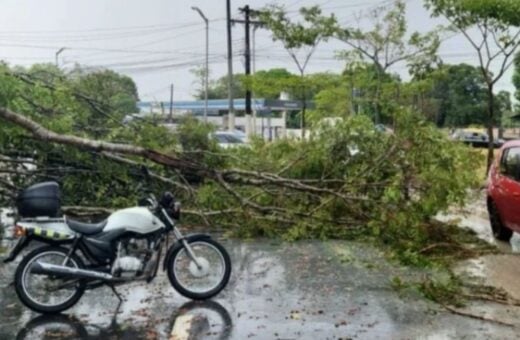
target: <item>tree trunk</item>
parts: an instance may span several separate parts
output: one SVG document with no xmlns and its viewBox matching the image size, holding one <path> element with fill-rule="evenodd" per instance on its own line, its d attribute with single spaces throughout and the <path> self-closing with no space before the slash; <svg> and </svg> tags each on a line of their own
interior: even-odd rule
<svg viewBox="0 0 520 340">
<path fill-rule="evenodd" d="M 300 121 L 301 127 L 302 139 L 305 139 L 306 132 L 305 125 L 305 120 L 306 108 L 305 97 L 302 102 L 302 106 L 301 119 L 301 123 Z"/>
<path fill-rule="evenodd" d="M 374 123 L 376 124 L 380 124 L 381 122 L 381 112 L 382 110 L 380 102 L 381 93 L 382 81 L 382 75 L 384 71 L 379 65 L 377 68 L 377 83 L 375 97 L 375 101 L 374 105 L 375 111 Z"/>
<path fill-rule="evenodd" d="M 493 134 L 494 105 L 493 83 L 488 83 L 488 123 L 487 130 L 489 139 L 488 140 L 488 148 L 487 163 L 486 174 L 488 173 L 494 158 L 494 132 Z"/>
<path fill-rule="evenodd" d="M 301 137 L 303 141 L 305 138 L 305 124 L 306 104 L 306 93 L 304 81 L 304 75 L 302 71 L 301 75 L 302 93 L 302 108 L 300 120 L 301 130 Z"/>
</svg>

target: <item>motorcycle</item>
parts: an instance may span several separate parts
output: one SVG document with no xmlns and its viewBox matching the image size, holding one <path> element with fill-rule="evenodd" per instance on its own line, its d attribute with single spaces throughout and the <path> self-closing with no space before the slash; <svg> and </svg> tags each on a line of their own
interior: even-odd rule
<svg viewBox="0 0 520 340">
<path fill-rule="evenodd" d="M 108 285 L 120 300 L 121 298 L 115 289 L 116 285 L 139 281 L 151 282 L 157 276 L 163 248 L 167 249 L 162 266 L 173 288 L 185 297 L 195 300 L 204 300 L 215 296 L 227 286 L 231 272 L 230 256 L 222 245 L 206 234 L 195 234 L 184 236 L 174 222 L 180 218 L 180 205 L 170 192 L 164 192 L 159 200 L 151 193 L 140 202 L 139 206 L 118 210 L 102 222 L 94 224 L 85 223 L 59 216 L 60 202 L 59 184 L 52 182 L 46 182 L 29 187 L 18 196 L 17 203 L 18 212 L 22 217 L 15 225 L 13 235 L 19 239 L 4 263 L 12 262 L 33 241 L 39 241 L 45 244 L 29 252 L 16 267 L 14 286 L 19 299 L 29 308 L 39 313 L 58 313 L 75 305 L 86 290 Z M 177 242 L 168 248 L 168 235 L 173 232 Z"/>
</svg>

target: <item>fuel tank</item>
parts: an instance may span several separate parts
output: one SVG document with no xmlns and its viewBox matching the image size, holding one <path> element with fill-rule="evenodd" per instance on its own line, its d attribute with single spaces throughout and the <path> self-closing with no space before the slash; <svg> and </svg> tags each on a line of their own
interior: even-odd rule
<svg viewBox="0 0 520 340">
<path fill-rule="evenodd" d="M 146 234 L 154 232 L 166 226 L 146 207 L 133 207 L 116 211 L 109 216 L 107 224 L 103 230 L 105 232 L 115 230 L 122 229 L 140 234 Z"/>
</svg>

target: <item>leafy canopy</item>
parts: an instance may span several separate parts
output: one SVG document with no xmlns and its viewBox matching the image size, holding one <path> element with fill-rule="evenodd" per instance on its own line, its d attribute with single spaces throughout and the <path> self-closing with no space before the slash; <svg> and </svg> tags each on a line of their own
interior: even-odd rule
<svg viewBox="0 0 520 340">
<path fill-rule="evenodd" d="M 516 26 L 520 26 L 520 2 L 516 0 L 461 0 L 457 1 L 451 0 L 443 0 L 439 2 L 439 7 L 441 6 L 450 7 L 452 12 L 459 11 L 457 12 L 466 11 L 468 14 L 468 20 L 484 20 L 488 18 L 492 18 L 507 25 Z"/>
</svg>

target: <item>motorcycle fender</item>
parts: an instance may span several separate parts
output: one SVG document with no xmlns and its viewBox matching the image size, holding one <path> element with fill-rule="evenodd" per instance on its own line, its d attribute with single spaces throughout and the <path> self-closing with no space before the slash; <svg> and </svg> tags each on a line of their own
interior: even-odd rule
<svg viewBox="0 0 520 340">
<path fill-rule="evenodd" d="M 11 251 L 8 257 L 3 260 L 3 263 L 8 263 L 14 261 L 20 252 L 29 244 L 33 237 L 29 236 L 24 236 L 20 238 L 15 246 Z"/>
<path fill-rule="evenodd" d="M 56 239 L 46 237 L 48 236 L 43 236 L 38 232 L 33 231 L 29 231 L 27 235 L 20 238 L 13 249 L 11 251 L 8 257 L 3 260 L 3 263 L 8 263 L 14 261 L 21 251 L 26 247 L 27 247 L 30 242 L 34 240 L 50 245 L 57 245 L 71 243 L 73 242 L 74 238 Z"/>
<path fill-rule="evenodd" d="M 178 248 L 183 246 L 182 244 L 182 240 L 186 240 L 189 243 L 194 242 L 200 240 L 204 240 L 209 239 L 212 237 L 210 235 L 206 234 L 192 234 L 185 236 L 183 239 L 179 240 L 171 246 L 170 247 L 167 252 L 165 256 L 163 266 L 163 270 L 166 270 L 166 267 L 169 260 L 172 255 L 176 250 Z"/>
</svg>

